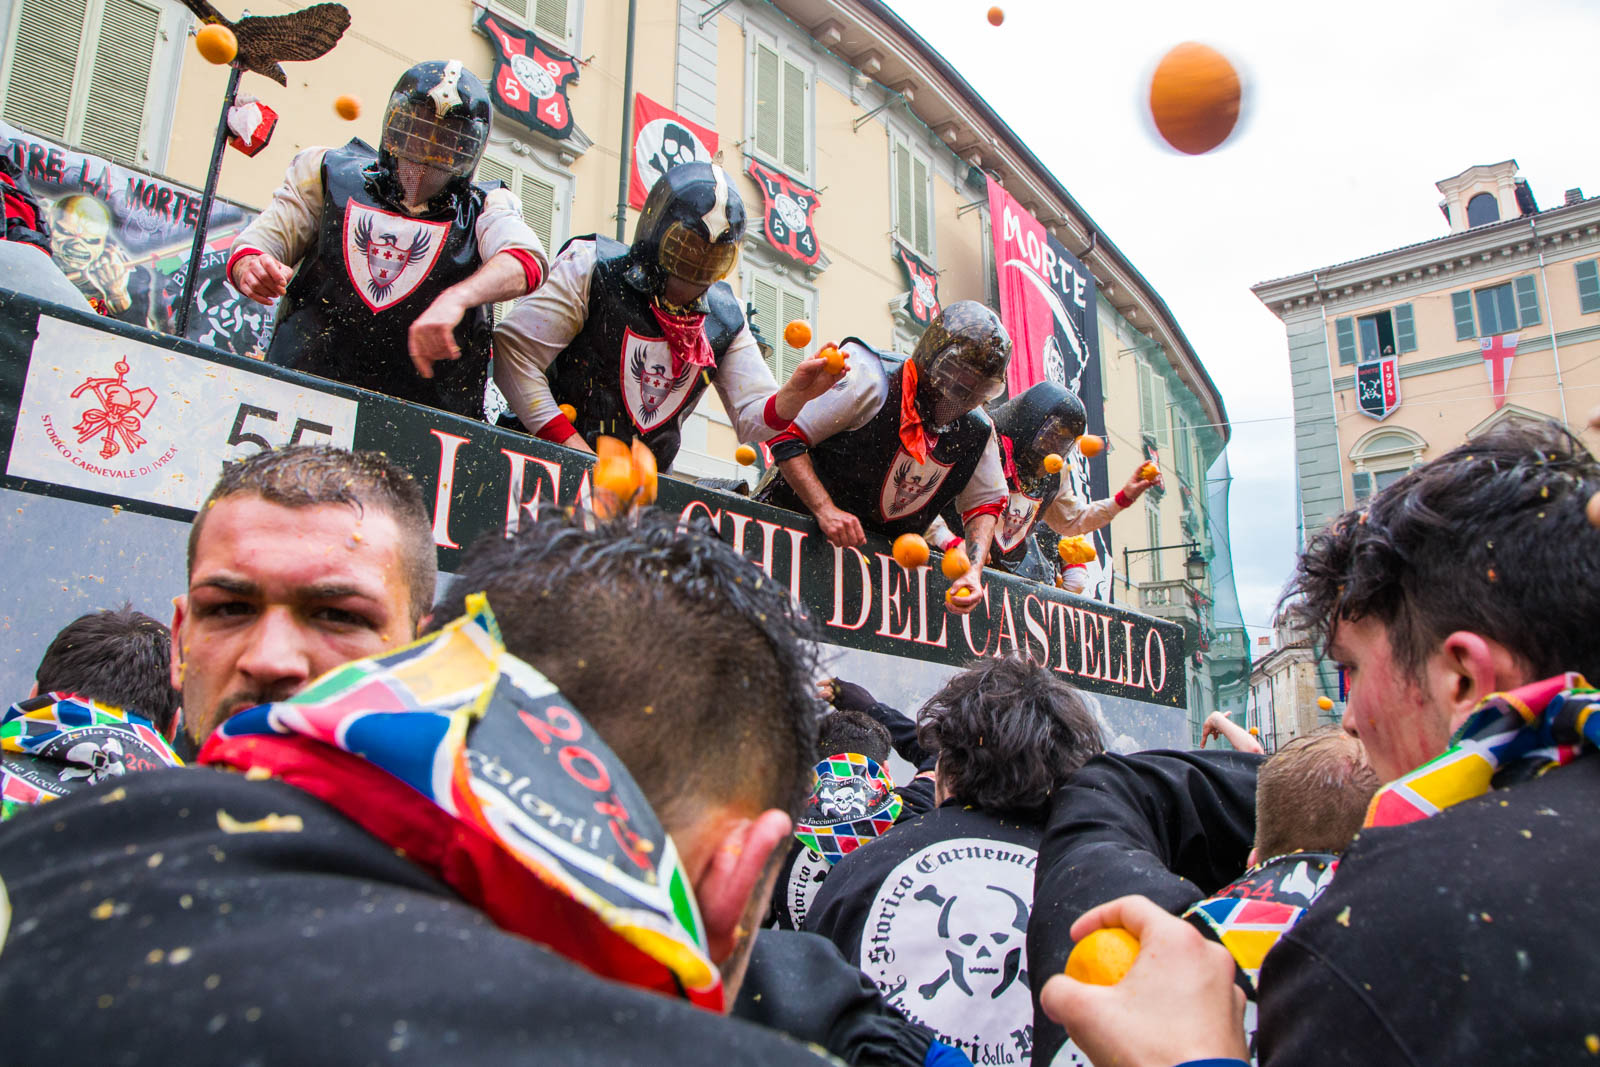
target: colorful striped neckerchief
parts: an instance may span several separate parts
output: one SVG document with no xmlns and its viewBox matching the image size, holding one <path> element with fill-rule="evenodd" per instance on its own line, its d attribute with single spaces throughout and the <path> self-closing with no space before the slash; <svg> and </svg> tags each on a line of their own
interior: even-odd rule
<svg viewBox="0 0 1600 1067">
<path fill-rule="evenodd" d="M 183 766 L 183 762 L 149 720 L 120 708 L 76 694 L 55 692 L 12 704 L 0 718 L 0 822 L 26 808 L 131 772 Z"/>
<path fill-rule="evenodd" d="M 797 821 L 794 836 L 807 848 L 831 865 L 859 847 L 880 836 L 893 826 L 902 809 L 903 800 L 897 792 L 891 775 L 874 760 L 862 754 L 846 752 L 829 756 L 815 765 L 812 793 L 804 811 Z"/>
<path fill-rule="evenodd" d="M 1456 734 L 1454 744 L 1438 757 L 1383 787 L 1375 796 L 1367 812 L 1366 826 L 1399 826 L 1430 817 L 1445 808 L 1542 773 L 1576 759 L 1583 751 L 1600 746 L 1600 694 L 1578 673 L 1567 673 L 1487 697 Z"/>
<path fill-rule="evenodd" d="M 686 999 L 712 1011 L 721 1011 L 725 995 L 690 883 L 673 843 L 624 765 L 567 699 L 538 671 L 506 651 L 487 598 L 468 596 L 465 615 L 404 649 L 344 665 L 287 701 L 247 709 L 229 719 L 206 741 L 198 762 L 276 777 L 321 799 L 442 880 L 501 928 L 544 945 L 602 977 Z"/>
<path fill-rule="evenodd" d="M 1229 950 L 1243 976 L 1248 997 L 1255 999 L 1260 969 L 1265 956 L 1328 887 L 1338 866 L 1338 857 L 1334 853 L 1302 850 L 1275 856 L 1249 869 L 1243 876 L 1214 895 L 1191 906 L 1182 916 Z"/>
</svg>

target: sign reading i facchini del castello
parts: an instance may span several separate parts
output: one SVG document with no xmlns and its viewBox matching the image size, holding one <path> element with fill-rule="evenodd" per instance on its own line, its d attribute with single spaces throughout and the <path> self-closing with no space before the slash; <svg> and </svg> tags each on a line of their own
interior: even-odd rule
<svg viewBox="0 0 1600 1067">
<path fill-rule="evenodd" d="M 431 511 L 441 570 L 454 570 L 464 548 L 483 534 L 537 520 L 543 510 L 587 499 L 591 457 L 522 435 L 134 328 L 7 294 L 0 306 L 0 441 L 5 442 L 3 488 L 187 522 L 202 502 L 223 462 L 268 447 L 310 442 L 383 451 L 415 475 Z M 1000 573 L 986 573 L 983 601 L 965 617 L 945 610 L 946 580 L 937 566 L 907 571 L 895 562 L 886 539 L 873 536 L 862 550 L 837 548 L 824 539 L 812 518 L 663 477 L 657 507 L 706 524 L 794 595 L 834 645 L 959 667 L 983 656 L 1025 655 L 1086 690 L 1172 708 L 1184 706 L 1184 639 L 1178 626 Z"/>
</svg>

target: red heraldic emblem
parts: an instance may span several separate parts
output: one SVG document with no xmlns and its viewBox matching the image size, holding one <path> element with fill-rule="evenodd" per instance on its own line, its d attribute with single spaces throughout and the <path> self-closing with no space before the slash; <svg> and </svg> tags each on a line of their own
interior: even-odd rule
<svg viewBox="0 0 1600 1067">
<path fill-rule="evenodd" d="M 996 532 L 994 539 L 1002 552 L 1008 552 L 1017 547 L 1032 528 L 1042 498 L 1031 496 L 1019 490 L 1010 492 L 1000 527 Z"/>
<path fill-rule="evenodd" d="M 647 433 L 671 421 L 683 407 L 693 387 L 697 366 L 674 358 L 666 340 L 640 337 L 627 328 L 624 337 L 621 374 L 624 400 L 631 418 L 640 433 Z"/>
<path fill-rule="evenodd" d="M 784 174 L 751 160 L 746 171 L 761 188 L 764 202 L 764 229 L 767 240 L 775 248 L 801 263 L 814 266 L 822 255 L 815 231 L 814 212 L 820 204 L 820 194 Z"/>
<path fill-rule="evenodd" d="M 432 270 L 445 244 L 449 223 L 434 223 L 387 212 L 351 201 L 347 203 L 344 221 L 344 256 L 351 283 L 372 312 L 378 313 L 402 301 L 416 289 Z"/>
<path fill-rule="evenodd" d="M 491 94 L 495 107 L 503 114 L 536 131 L 557 139 L 567 139 L 574 128 L 567 92 L 567 85 L 578 78 L 578 66 L 571 57 L 551 47 L 525 31 L 506 24 L 484 9 L 475 26 L 491 43 L 495 52 L 495 64 L 491 84 Z"/>
<path fill-rule="evenodd" d="M 91 392 L 101 406 L 85 409 L 75 429 L 80 444 L 96 436 L 101 438 L 100 456 L 109 459 L 125 449 L 131 455 L 147 442 L 140 434 L 143 417 L 148 416 L 157 399 L 157 394 L 149 388 L 130 389 L 124 380 L 131 369 L 126 360 L 119 360 L 114 366 L 116 377 L 89 377 L 69 395 L 74 399 Z"/>
<path fill-rule="evenodd" d="M 906 304 L 907 310 L 916 323 L 926 326 L 938 316 L 941 308 L 937 292 L 937 274 L 917 256 L 904 246 L 895 241 L 896 259 L 907 279 L 910 289 Z"/>
<path fill-rule="evenodd" d="M 942 464 L 930 457 L 927 463 L 920 464 L 902 448 L 896 456 L 880 490 L 880 509 L 885 520 L 898 519 L 918 511 L 939 487 L 952 469 L 953 464 Z"/>
</svg>

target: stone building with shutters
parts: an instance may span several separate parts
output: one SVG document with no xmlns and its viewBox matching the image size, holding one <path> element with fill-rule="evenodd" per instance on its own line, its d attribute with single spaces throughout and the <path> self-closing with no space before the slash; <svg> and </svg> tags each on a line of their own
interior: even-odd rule
<svg viewBox="0 0 1600 1067">
<path fill-rule="evenodd" d="M 909 353 L 922 332 L 908 259 L 924 265 L 939 302 L 999 300 L 985 181 L 991 176 L 1093 273 L 1111 487 L 1119 487 L 1148 451 L 1157 451 L 1167 472 L 1166 493 L 1151 493 L 1112 524 L 1115 600 L 1183 623 L 1192 636 L 1189 668 L 1195 726 L 1218 705 L 1243 713 L 1248 652 L 1236 609 L 1232 588 L 1222 455 L 1230 431 L 1222 399 L 1165 301 L 1051 171 L 948 63 L 879 0 L 638 0 L 633 85 L 636 95 L 716 135 L 715 159 L 733 176 L 754 220 L 764 213 L 752 162 L 818 194 L 815 262 L 798 261 L 753 224 L 731 283 L 750 308 L 780 381 L 803 354 L 782 344 L 782 325 L 797 317 L 813 323 L 818 341 L 856 336 L 886 351 Z M 272 142 L 254 158 L 226 152 L 219 193 L 240 206 L 265 205 L 297 149 L 361 138 L 376 145 L 388 89 L 402 70 L 421 59 L 457 57 L 488 81 L 495 66 L 490 40 L 474 26 L 486 14 L 577 60 L 578 77 L 566 86 L 573 125 L 560 137 L 497 111 L 480 177 L 505 181 L 552 252 L 574 235 L 616 232 L 622 129 L 628 3 L 624 0 L 493 0 L 397 5 L 380 0 L 346 0 L 353 24 L 332 55 L 316 62 L 287 64 L 287 88 L 247 73 L 241 86 L 282 116 Z M 9 46 L 0 67 L 0 117 L 9 124 L 197 188 L 204 182 L 227 71 L 202 61 L 191 44 L 196 21 L 178 0 L 0 0 Z M 734 463 L 735 434 L 710 393 L 686 429 L 676 468 L 681 475 L 750 476 Z M 357 121 L 341 121 L 331 102 L 347 92 L 366 102 Z M 1192 546 L 1207 562 L 1203 578 L 1184 567 Z M 302 6 L 301 0 L 273 0 L 259 15 Z M 225 0 L 224 14 L 239 17 L 244 0 Z"/>
</svg>

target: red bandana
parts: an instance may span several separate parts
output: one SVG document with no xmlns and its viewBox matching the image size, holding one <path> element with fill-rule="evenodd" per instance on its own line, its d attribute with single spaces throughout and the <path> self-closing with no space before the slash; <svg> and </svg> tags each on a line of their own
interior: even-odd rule
<svg viewBox="0 0 1600 1067">
<path fill-rule="evenodd" d="M 674 372 L 679 371 L 679 363 L 688 363 L 701 368 L 715 367 L 715 356 L 703 329 L 704 313 L 677 315 L 664 310 L 652 301 L 650 309 L 662 331 L 675 361 Z"/>
<path fill-rule="evenodd" d="M 1007 482 L 1008 488 L 1015 489 L 1019 488 L 1019 480 L 1013 454 L 1013 443 L 1010 437 L 996 433 L 1003 458 L 1003 472 Z"/>
<path fill-rule="evenodd" d="M 920 464 L 927 463 L 929 455 L 929 443 L 922 419 L 916 407 L 917 373 L 915 365 L 908 360 L 902 366 L 901 420 L 899 432 L 900 439 L 907 452 Z"/>
</svg>

